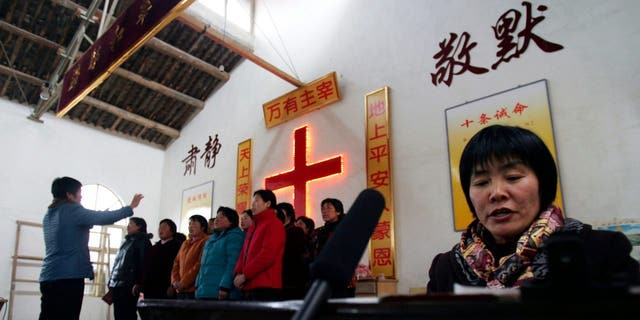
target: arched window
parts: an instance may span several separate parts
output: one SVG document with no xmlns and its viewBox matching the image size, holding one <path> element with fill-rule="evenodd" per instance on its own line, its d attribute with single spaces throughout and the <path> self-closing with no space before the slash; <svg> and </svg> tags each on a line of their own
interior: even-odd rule
<svg viewBox="0 0 640 320">
<path fill-rule="evenodd" d="M 95 285 L 89 285 L 85 287 L 85 293 L 99 296 L 103 294 L 108 280 L 108 275 L 110 271 L 110 267 L 114 260 L 122 240 L 126 233 L 127 219 L 122 219 L 113 225 L 107 226 L 101 226 L 97 225 L 92 228 L 90 232 L 89 244 L 90 258 L 93 264 L 95 275 Z M 81 202 L 82 206 L 88 209 L 100 211 L 121 209 L 125 204 L 122 200 L 112 189 L 100 184 L 89 184 L 82 186 L 82 198 Z"/>
</svg>

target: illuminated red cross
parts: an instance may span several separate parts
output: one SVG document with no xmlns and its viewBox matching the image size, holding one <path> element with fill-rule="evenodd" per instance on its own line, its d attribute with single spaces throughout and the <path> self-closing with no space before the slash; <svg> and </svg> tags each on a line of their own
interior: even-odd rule
<svg viewBox="0 0 640 320">
<path fill-rule="evenodd" d="M 342 157 L 339 156 L 315 163 L 308 164 L 307 126 L 295 130 L 294 135 L 294 166 L 292 170 L 265 178 L 265 189 L 276 190 L 290 186 L 294 186 L 294 201 L 293 205 L 297 212 L 297 217 L 303 214 L 307 214 L 306 209 L 307 184 L 312 181 L 321 178 L 341 173 L 342 171 Z"/>
</svg>

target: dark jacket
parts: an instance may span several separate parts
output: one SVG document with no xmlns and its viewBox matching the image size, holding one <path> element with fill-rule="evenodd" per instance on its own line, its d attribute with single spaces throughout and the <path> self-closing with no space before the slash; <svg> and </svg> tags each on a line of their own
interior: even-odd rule
<svg viewBox="0 0 640 320">
<path fill-rule="evenodd" d="M 143 293 L 146 299 L 150 298 L 157 299 L 166 299 L 167 290 L 171 284 L 171 276 L 174 260 L 183 242 L 175 237 L 173 239 L 162 244 L 160 240 L 150 249 L 145 262 L 144 283 Z"/>
<path fill-rule="evenodd" d="M 303 230 L 291 223 L 285 227 L 286 243 L 283 258 L 283 262 L 282 277 L 285 299 L 300 299 L 304 298 L 305 288 L 308 276 L 308 272 L 304 258 L 306 241 L 306 237 Z"/>
<path fill-rule="evenodd" d="M 315 242 L 316 240 L 314 256 L 317 256 L 322 250 L 326 244 L 328 240 L 333 234 L 338 225 L 342 219 L 344 215 L 341 213 L 336 221 L 324 224 L 324 226 L 318 228 L 314 231 L 315 235 Z"/>
<path fill-rule="evenodd" d="M 143 274 L 145 254 L 151 248 L 151 243 L 149 240 L 148 234 L 139 232 L 131 235 L 127 235 L 116 256 L 109 283 L 109 287 L 119 287 L 132 286 L 136 284 L 143 285 Z"/>
<path fill-rule="evenodd" d="M 629 284 L 638 282 L 640 275 L 639 263 L 630 256 L 631 244 L 624 234 L 617 232 L 598 230 L 592 230 L 591 226 L 584 224 L 585 228 L 578 236 L 582 241 L 586 263 L 585 269 L 588 276 L 584 281 L 594 286 L 598 286 L 617 283 L 621 280 Z M 455 256 L 453 250 L 439 254 L 433 259 L 429 272 L 429 281 L 427 285 L 427 294 L 453 292 L 454 283 L 468 286 L 472 285 L 465 276 L 460 266 L 456 261 Z M 537 255 L 544 254 L 544 244 L 542 249 L 538 251 Z M 536 279 L 536 281 L 543 281 L 546 279 Z M 480 284 L 475 286 L 484 286 Z"/>
<path fill-rule="evenodd" d="M 324 248 L 326 244 L 332 236 L 340 222 L 343 218 L 344 214 L 338 215 L 338 220 L 330 223 L 325 223 L 325 225 L 318 228 L 314 231 L 316 236 L 316 249 L 315 256 L 321 253 Z M 337 283 L 333 285 L 331 298 L 347 298 L 355 296 L 355 278 L 353 277 L 351 278 L 353 279 L 346 283 L 338 285 Z"/>
</svg>

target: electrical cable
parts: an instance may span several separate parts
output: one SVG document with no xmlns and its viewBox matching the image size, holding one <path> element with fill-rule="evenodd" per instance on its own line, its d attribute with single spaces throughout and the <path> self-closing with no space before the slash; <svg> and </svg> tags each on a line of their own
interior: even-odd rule
<svg viewBox="0 0 640 320">
<path fill-rule="evenodd" d="M 26 104 L 28 104 L 28 100 L 24 91 L 17 76 L 13 70 L 15 70 L 9 58 L 9 56 L 5 49 L 5 48 L 2 41 L 0 39 L 0 46 L 2 50 L 3 54 L 6 58 L 8 67 L 11 69 L 11 72 L 16 81 L 17 84 L 20 91 L 21 92 Z"/>
</svg>

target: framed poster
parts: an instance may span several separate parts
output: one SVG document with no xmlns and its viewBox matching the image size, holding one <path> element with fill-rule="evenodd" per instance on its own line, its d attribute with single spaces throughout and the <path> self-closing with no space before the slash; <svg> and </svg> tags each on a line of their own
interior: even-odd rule
<svg viewBox="0 0 640 320">
<path fill-rule="evenodd" d="M 523 127 L 534 132 L 545 142 L 558 166 L 558 159 L 556 154 L 546 80 L 539 80 L 534 82 L 458 105 L 445 110 L 447 132 L 454 225 L 456 231 L 464 230 L 473 219 L 461 186 L 459 174 L 459 161 L 463 150 L 467 143 L 473 135 L 486 126 L 497 124 Z M 560 185 L 560 174 L 558 174 L 558 185 L 556 197 L 554 204 L 562 209 L 562 197 Z"/>
<path fill-rule="evenodd" d="M 213 209 L 212 205 L 214 181 L 211 181 L 185 189 L 182 194 L 181 211 L 181 216 L 179 224 L 179 231 L 187 235 L 190 233 L 188 231 L 189 217 L 197 214 L 201 215 L 207 219 L 213 217 Z"/>
</svg>

